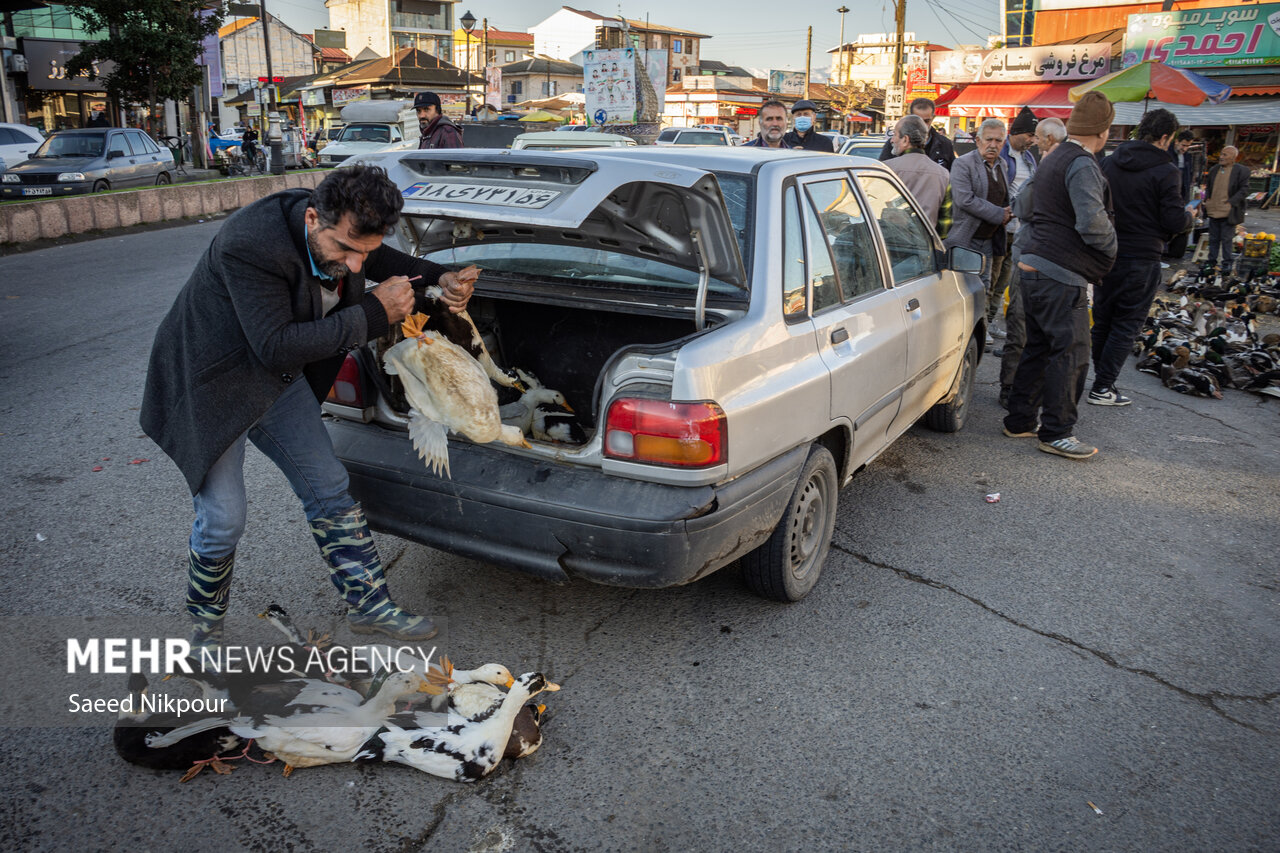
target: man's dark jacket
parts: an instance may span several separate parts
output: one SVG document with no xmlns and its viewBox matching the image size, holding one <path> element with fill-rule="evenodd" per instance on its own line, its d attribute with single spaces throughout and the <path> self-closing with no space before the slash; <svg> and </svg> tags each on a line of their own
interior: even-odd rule
<svg viewBox="0 0 1280 853">
<path fill-rule="evenodd" d="M 450 120 L 443 115 L 437 117 L 423 129 L 418 148 L 423 149 L 458 148 L 463 147 L 462 134 L 459 128 Z"/>
<path fill-rule="evenodd" d="M 956 158 L 953 143 L 944 135 L 938 132 L 935 127 L 929 126 L 929 136 L 923 152 L 932 160 L 950 171 Z M 891 159 L 895 156 L 892 149 L 892 141 L 890 140 L 885 143 L 878 160 L 883 161 Z"/>
<path fill-rule="evenodd" d="M 1245 201 L 1249 188 L 1250 170 L 1245 166 L 1239 163 L 1233 163 L 1231 167 L 1232 171 L 1229 177 L 1228 193 L 1231 210 L 1227 217 L 1227 225 L 1233 225 L 1243 224 L 1245 217 Z M 1205 191 L 1207 200 L 1212 194 L 1214 183 L 1221 169 L 1221 164 L 1216 164 L 1209 171 Z"/>
<path fill-rule="evenodd" d="M 834 144 L 831 138 L 820 133 L 815 130 L 810 130 L 803 138 L 796 130 L 791 130 L 784 135 L 782 140 L 789 148 L 828 153 L 835 153 Z"/>
<path fill-rule="evenodd" d="M 421 286 L 436 284 L 444 268 L 384 246 L 369 254 L 360 272 L 347 276 L 339 303 L 326 317 L 322 314 L 321 280 L 313 275 L 306 245 L 304 215 L 310 199 L 310 190 L 286 190 L 250 204 L 227 219 L 160 324 L 151 354 L 140 417 L 142 428 L 177 464 L 195 495 L 209 470 L 226 449 L 261 417 L 291 382 L 306 378 L 319 400 L 327 394 L 347 352 L 388 332 L 386 312 L 375 296 L 365 294 L 365 280 L 380 281 L 395 275 L 422 275 Z M 419 308 L 437 304 L 419 293 Z"/>
<path fill-rule="evenodd" d="M 1144 140 L 1131 140 L 1121 143 L 1114 152 L 1103 160 L 1101 168 L 1110 186 L 1114 208 L 1118 247 L 1117 256 L 1142 260 L 1155 260 L 1160 257 L 1167 242 L 1193 225 L 1191 214 L 1185 209 L 1181 193 L 1181 172 L 1169 153 Z"/>
</svg>

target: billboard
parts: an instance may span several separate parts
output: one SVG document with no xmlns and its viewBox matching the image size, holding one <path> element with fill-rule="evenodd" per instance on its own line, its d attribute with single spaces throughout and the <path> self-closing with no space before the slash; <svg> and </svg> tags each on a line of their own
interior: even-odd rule
<svg viewBox="0 0 1280 853">
<path fill-rule="evenodd" d="M 665 94 L 668 84 L 668 55 L 666 50 L 646 50 L 643 59 L 648 75 L 652 83 L 657 100 L 657 113 L 662 113 L 665 108 Z"/>
<path fill-rule="evenodd" d="M 1187 11 L 1157 12 L 1129 15 L 1121 64 L 1126 68 L 1150 58 L 1169 65 L 1189 68 L 1215 66 L 1268 66 L 1280 64 L 1280 2 L 1252 6 L 1218 7 Z"/>
<path fill-rule="evenodd" d="M 588 50 L 583 52 L 585 111 L 589 125 L 600 125 L 620 123 L 631 124 L 637 122 L 637 105 L 635 71 L 636 55 L 633 47 L 624 49 Z"/>
<path fill-rule="evenodd" d="M 370 87 L 366 85 L 360 87 L 344 89 L 332 89 L 332 102 L 334 107 L 341 107 L 347 104 L 371 99 Z"/>
<path fill-rule="evenodd" d="M 49 91 L 103 91 L 105 87 L 104 77 L 112 75 L 117 65 L 113 62 L 107 61 L 92 64 L 92 68 L 96 75 L 92 80 L 86 73 L 75 77 L 67 77 L 65 64 L 81 52 L 80 41 L 46 39 L 25 37 L 22 41 L 22 51 L 28 62 L 28 88 Z"/>
<path fill-rule="evenodd" d="M 771 70 L 769 74 L 769 81 L 768 92 L 776 94 L 803 95 L 805 84 L 805 75 L 803 71 L 793 71 Z"/>
<path fill-rule="evenodd" d="M 1087 80 L 1103 76 L 1110 71 L 1111 45 L 1104 43 L 1047 46 L 975 51 L 940 51 L 930 54 L 930 80 L 934 83 L 1017 82 L 1040 82 L 1044 83 Z"/>
</svg>

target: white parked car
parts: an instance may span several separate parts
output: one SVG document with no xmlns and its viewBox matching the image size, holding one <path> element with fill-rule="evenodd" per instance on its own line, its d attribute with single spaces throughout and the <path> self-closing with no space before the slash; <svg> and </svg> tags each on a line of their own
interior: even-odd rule
<svg viewBox="0 0 1280 853">
<path fill-rule="evenodd" d="M 673 144 L 675 138 L 681 131 L 689 129 L 683 126 L 673 126 L 662 129 L 654 142 L 654 145 L 661 146 L 668 146 Z"/>
<path fill-rule="evenodd" d="M 875 161 L 810 153 L 722 147 L 636 147 L 553 152 L 464 150 L 387 153 L 360 158 L 387 171 L 405 194 L 402 217 L 388 243 L 454 269 L 475 263 L 481 270 L 468 310 L 495 361 L 528 372 L 567 400 L 579 431 L 539 435 L 536 416 L 528 447 L 473 443 L 458 435 L 448 437 L 449 478 L 432 474 L 417 455 L 408 435 L 408 406 L 398 377 L 386 374 L 380 356 L 401 337 L 399 330 L 350 354 L 324 408 L 334 448 L 350 473 L 350 487 L 375 527 L 428 545 L 560 582 L 575 578 L 634 588 L 688 584 L 740 559 L 747 584 L 764 597 L 798 600 L 818 581 L 833 532 L 840 487 L 919 420 L 943 432 L 959 430 L 965 421 L 986 328 L 981 254 L 944 246 L 895 173 Z"/>
<path fill-rule="evenodd" d="M 5 123 L 0 123 L 0 160 L 7 164 L 10 168 L 29 158 L 44 141 L 45 137 L 37 128 L 21 124 Z"/>
</svg>

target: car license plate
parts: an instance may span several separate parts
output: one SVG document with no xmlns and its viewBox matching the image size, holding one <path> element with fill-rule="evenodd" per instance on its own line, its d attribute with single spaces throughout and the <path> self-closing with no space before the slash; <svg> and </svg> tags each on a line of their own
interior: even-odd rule
<svg viewBox="0 0 1280 853">
<path fill-rule="evenodd" d="M 561 191 L 494 185 L 478 185 L 453 183 L 419 182 L 408 187 L 403 191 L 403 195 L 414 200 L 496 205 L 526 208 L 542 208 L 559 196 Z"/>
<path fill-rule="evenodd" d="M 46 187 L 24 187 L 22 190 L 22 195 L 27 196 L 41 196 L 52 195 L 52 187 Z"/>
</svg>

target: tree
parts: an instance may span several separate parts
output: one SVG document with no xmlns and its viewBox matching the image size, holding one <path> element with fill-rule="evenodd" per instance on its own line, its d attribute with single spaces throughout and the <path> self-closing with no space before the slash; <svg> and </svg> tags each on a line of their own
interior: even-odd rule
<svg viewBox="0 0 1280 853">
<path fill-rule="evenodd" d="M 202 0 L 76 0 L 68 5 L 69 11 L 91 31 L 109 33 L 102 41 L 81 43 L 81 52 L 66 63 L 68 76 L 82 73 L 96 79 L 95 63 L 115 62 L 115 69 L 103 78 L 108 95 L 122 103 L 147 103 L 153 120 L 160 103 L 166 100 L 182 101 L 188 99 L 192 88 L 202 82 L 202 72 L 196 61 L 202 52 L 204 39 L 217 31 L 223 19 L 222 5 Z"/>
</svg>

